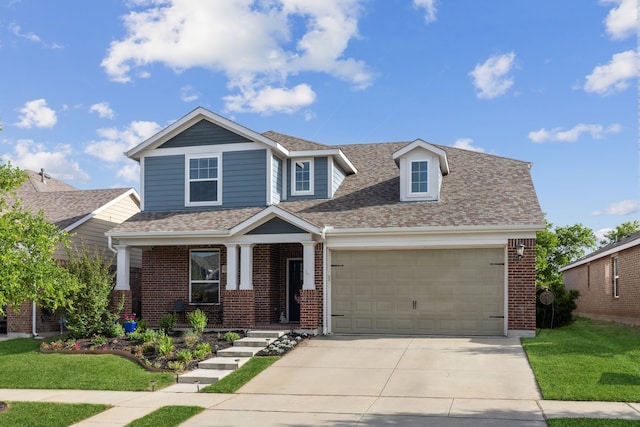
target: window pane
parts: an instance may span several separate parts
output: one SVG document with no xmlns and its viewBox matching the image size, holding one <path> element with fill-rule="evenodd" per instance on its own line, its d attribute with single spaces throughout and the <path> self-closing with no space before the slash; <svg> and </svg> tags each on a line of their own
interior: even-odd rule
<svg viewBox="0 0 640 427">
<path fill-rule="evenodd" d="M 310 162 L 296 162 L 295 166 L 295 191 L 310 191 Z"/>
<path fill-rule="evenodd" d="M 218 251 L 191 251 L 191 280 L 219 280 L 219 272 L 220 264 Z"/>
<path fill-rule="evenodd" d="M 428 191 L 428 161 L 419 161 L 417 162 L 411 162 L 411 192 L 416 193 L 424 193 Z"/>
<path fill-rule="evenodd" d="M 190 190 L 189 199 L 190 202 L 195 202 L 218 201 L 218 195 L 217 180 L 212 181 L 203 181 L 191 182 L 189 186 Z"/>
<path fill-rule="evenodd" d="M 191 290 L 191 303 L 219 303 L 219 283 L 192 283 Z"/>
<path fill-rule="evenodd" d="M 217 178 L 218 159 L 214 157 L 210 158 L 200 158 L 190 159 L 189 164 L 189 179 L 195 180 L 196 179 L 213 179 Z"/>
</svg>

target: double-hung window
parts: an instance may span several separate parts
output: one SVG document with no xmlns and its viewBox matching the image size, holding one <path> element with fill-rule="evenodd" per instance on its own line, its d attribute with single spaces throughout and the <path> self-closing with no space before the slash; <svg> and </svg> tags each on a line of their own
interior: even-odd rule
<svg viewBox="0 0 640 427">
<path fill-rule="evenodd" d="M 620 296 L 619 291 L 619 260 L 617 256 L 612 258 L 613 282 L 613 295 L 616 299 Z"/>
<path fill-rule="evenodd" d="M 186 158 L 186 177 L 185 202 L 186 206 L 212 206 L 221 204 L 221 178 L 220 157 L 217 155 L 193 155 Z"/>
<path fill-rule="evenodd" d="M 292 181 L 292 195 L 312 195 L 314 191 L 313 187 L 314 185 L 314 180 L 313 159 L 300 159 L 292 161 L 293 166 Z"/>
<path fill-rule="evenodd" d="M 428 193 L 428 160 L 417 160 L 410 162 L 411 166 L 410 175 L 410 193 L 418 195 Z"/>
<path fill-rule="evenodd" d="M 203 304 L 214 304 L 220 302 L 220 252 L 216 250 L 190 250 L 190 303 Z"/>
</svg>

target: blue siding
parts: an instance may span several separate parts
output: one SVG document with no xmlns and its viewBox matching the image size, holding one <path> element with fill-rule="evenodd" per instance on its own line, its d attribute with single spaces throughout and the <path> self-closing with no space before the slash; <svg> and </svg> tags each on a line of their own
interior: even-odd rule
<svg viewBox="0 0 640 427">
<path fill-rule="evenodd" d="M 223 190 L 223 208 L 231 208 L 261 206 L 267 206 L 267 174 L 266 149 L 261 150 L 255 150 L 223 153 L 223 164 L 222 168 L 223 176 L 223 180 L 222 184 Z"/>
<path fill-rule="evenodd" d="M 290 158 L 287 161 L 287 170 L 289 171 L 288 176 L 287 188 L 288 200 L 324 199 L 329 198 L 329 191 L 327 183 L 328 181 L 328 161 L 326 157 L 318 157 L 314 159 L 314 195 L 296 196 L 291 196 L 291 177 L 293 172 Z"/>
<path fill-rule="evenodd" d="M 333 165 L 332 182 L 332 190 L 331 195 L 333 196 L 341 184 L 344 180 L 346 176 L 346 174 L 339 165 L 337 165 L 334 161 Z"/>
<path fill-rule="evenodd" d="M 199 122 L 162 144 L 159 148 L 169 148 L 193 146 L 200 146 L 222 144 L 252 142 L 248 139 L 203 119 Z"/>
<path fill-rule="evenodd" d="M 255 228 L 246 234 L 280 234 L 303 233 L 307 232 L 279 218 L 274 218 L 259 226 Z"/>
<path fill-rule="evenodd" d="M 273 202 L 277 204 L 281 201 L 282 197 L 282 183 L 283 175 L 282 160 L 274 155 L 272 162 L 272 198 Z"/>
<path fill-rule="evenodd" d="M 249 150 L 251 151 L 227 152 L 222 154 L 222 202 L 222 206 L 185 207 L 185 157 L 180 155 L 145 158 L 144 181 L 145 211 L 209 210 L 229 208 L 248 207 L 261 207 L 266 206 L 266 150 Z"/>
<path fill-rule="evenodd" d="M 173 155 L 175 156 L 153 157 L 147 157 L 144 161 L 144 207 L 145 211 L 172 211 L 185 209 L 184 205 L 185 159 L 183 155 Z"/>
</svg>

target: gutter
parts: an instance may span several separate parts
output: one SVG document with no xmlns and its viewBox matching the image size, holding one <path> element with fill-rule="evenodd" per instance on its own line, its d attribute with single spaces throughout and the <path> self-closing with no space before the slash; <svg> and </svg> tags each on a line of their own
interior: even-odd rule
<svg viewBox="0 0 640 427">
<path fill-rule="evenodd" d="M 111 235 L 107 235 L 108 239 L 108 247 L 113 253 L 117 254 L 117 250 L 113 248 L 113 244 L 112 237 Z"/>
</svg>

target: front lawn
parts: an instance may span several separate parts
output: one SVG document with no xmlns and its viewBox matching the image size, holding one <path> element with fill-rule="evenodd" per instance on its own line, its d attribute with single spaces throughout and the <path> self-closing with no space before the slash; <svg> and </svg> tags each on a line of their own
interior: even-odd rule
<svg viewBox="0 0 640 427">
<path fill-rule="evenodd" d="M 166 406 L 156 410 L 151 413 L 128 424 L 126 427 L 174 427 L 179 425 L 188 419 L 203 411 L 204 408 L 197 406 Z"/>
<path fill-rule="evenodd" d="M 636 402 L 640 401 L 640 329 L 579 318 L 573 324 L 556 329 L 544 329 L 534 338 L 523 339 L 523 345 L 543 395 L 545 399 L 556 400 L 603 401 L 615 401 Z"/>
<path fill-rule="evenodd" d="M 22 338 L 0 342 L 0 388 L 43 389 L 69 389 L 137 391 L 151 390 L 151 380 L 156 380 L 155 386 L 156 390 L 175 383 L 175 377 L 172 373 L 158 372 L 149 372 L 133 361 L 115 355 L 65 354 L 44 354 L 39 352 L 41 340 Z"/>
<path fill-rule="evenodd" d="M 261 356 L 252 358 L 245 364 L 230 374 L 226 376 L 201 390 L 202 392 L 211 393 L 234 393 L 261 372 L 280 358 L 280 356 Z"/>
<path fill-rule="evenodd" d="M 76 423 L 99 413 L 111 407 L 107 405 L 77 404 L 68 404 L 45 402 L 9 402 L 9 408 L 0 414 L 0 427 L 28 426 L 33 427 L 65 427 Z"/>
</svg>

